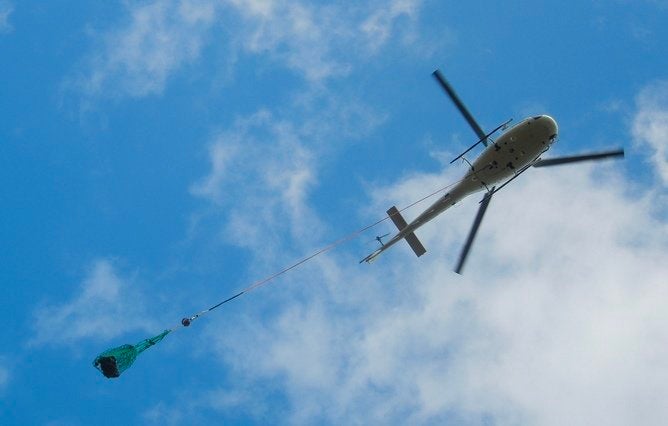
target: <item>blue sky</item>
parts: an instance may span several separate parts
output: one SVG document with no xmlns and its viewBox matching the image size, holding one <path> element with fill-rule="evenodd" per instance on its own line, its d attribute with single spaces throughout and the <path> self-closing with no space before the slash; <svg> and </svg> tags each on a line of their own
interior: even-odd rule
<svg viewBox="0 0 668 426">
<path fill-rule="evenodd" d="M 440 2 L 413 0 L 319 2 L 262 0 L 158 0 L 107 2 L 49 2 L 0 0 L 0 89 L 1 305 L 6 324 L 0 337 L 0 423 L 9 425 L 166 424 L 452 424 L 461 425 L 662 424 L 668 416 L 668 338 L 665 302 L 668 297 L 668 80 L 666 55 L 668 4 L 664 0 L 624 1 Z M 417 231 L 428 252 L 418 261 L 403 243 L 370 266 L 356 262 L 375 248 L 374 236 L 394 231 L 387 222 L 172 334 L 145 353 L 118 380 L 106 380 L 90 364 L 102 349 L 147 338 L 383 216 L 390 205 L 402 207 L 458 179 L 467 169 L 447 163 L 476 139 L 429 74 L 440 67 L 483 127 L 490 130 L 508 119 L 546 113 L 557 119 L 561 135 L 550 156 L 625 147 L 627 160 L 529 171 L 494 197 L 462 277 L 451 272 L 478 205 L 476 195 Z M 408 220 L 420 212 L 419 206 L 404 213 Z"/>
</svg>

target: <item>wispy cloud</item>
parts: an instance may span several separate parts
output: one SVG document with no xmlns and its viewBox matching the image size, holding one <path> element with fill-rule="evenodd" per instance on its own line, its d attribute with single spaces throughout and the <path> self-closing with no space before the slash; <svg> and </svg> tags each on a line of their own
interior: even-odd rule
<svg viewBox="0 0 668 426">
<path fill-rule="evenodd" d="M 245 52 L 255 54 L 269 54 L 278 62 L 299 73 L 309 82 L 319 82 L 328 78 L 346 75 L 351 71 L 353 60 L 362 56 L 375 53 L 389 42 L 394 34 L 407 34 L 403 27 L 397 29 L 396 22 L 404 17 L 408 23 L 417 20 L 421 0 L 394 0 L 389 5 L 385 2 L 370 2 L 362 5 L 358 2 L 346 2 L 321 6 L 307 2 L 251 1 L 230 0 L 229 4 L 233 6 L 243 18 L 242 30 L 238 39 L 239 44 Z M 405 37 L 406 45 L 411 37 Z"/>
<path fill-rule="evenodd" d="M 641 91 L 636 100 L 637 111 L 635 114 L 633 122 L 633 134 L 636 141 L 643 149 L 649 149 L 651 152 L 651 160 L 655 168 L 657 173 L 662 180 L 664 185 L 668 185 L 668 144 L 665 142 L 668 141 L 668 81 L 662 81 L 650 85 Z"/>
<path fill-rule="evenodd" d="M 268 59 L 263 66 L 276 66 L 292 70 L 309 83 L 320 83 L 330 78 L 348 75 L 351 70 L 353 60 L 375 53 L 390 41 L 394 34 L 403 34 L 403 46 L 416 42 L 414 25 L 396 25 L 397 21 L 403 19 L 413 24 L 419 17 L 420 0 L 394 0 L 387 10 L 386 3 L 379 1 L 361 5 L 357 1 L 344 4 L 317 5 L 304 1 L 287 2 L 275 0 L 240 1 L 234 0 L 219 2 L 212 0 L 155 0 L 129 6 L 127 19 L 120 27 L 103 33 L 95 50 L 84 63 L 85 69 L 69 83 L 88 96 L 117 97 L 139 97 L 162 94 L 170 77 L 187 65 L 198 61 L 204 46 L 217 45 L 217 51 L 233 62 L 241 55 L 261 56 Z"/>
<path fill-rule="evenodd" d="M 199 58 L 204 42 L 205 35 L 216 19 L 216 3 L 212 0 L 157 0 L 148 3 L 144 2 L 130 7 L 128 19 L 121 28 L 109 32 L 102 36 L 101 45 L 89 59 L 86 72 L 73 83 L 85 94 L 91 96 L 120 97 L 138 97 L 162 93 L 169 78 L 175 71 Z"/>
<path fill-rule="evenodd" d="M 275 61 L 296 71 L 311 82 L 318 81 L 334 76 L 346 75 L 351 67 L 346 61 L 333 56 L 337 38 L 344 38 L 349 31 L 340 20 L 338 8 L 324 8 L 303 2 L 283 2 L 279 1 L 261 2 L 250 2 L 231 0 L 230 4 L 242 18 L 241 30 L 236 38 L 238 44 L 245 52 L 255 55 L 271 55 Z"/>
<path fill-rule="evenodd" d="M 242 247 L 274 247 L 286 237 L 297 251 L 314 243 L 321 234 L 323 227 L 311 205 L 310 198 L 317 187 L 321 169 L 335 161 L 348 146 L 360 142 L 386 120 L 386 115 L 364 104 L 353 96 L 343 97 L 328 91 L 316 90 L 298 98 L 290 106 L 272 111 L 262 109 L 251 115 L 237 118 L 233 125 L 216 135 L 208 148 L 210 171 L 190 187 L 191 194 L 210 202 L 211 211 L 224 217 L 224 228 L 221 232 L 227 242 Z M 263 257 L 273 257 L 272 251 L 267 249 Z"/>
<path fill-rule="evenodd" d="M 11 15 L 14 10 L 14 6 L 10 1 L 6 0 L 0 0 L 0 33 L 8 33 L 13 31 L 13 27 L 9 20 Z"/>
<path fill-rule="evenodd" d="M 418 16 L 422 1 L 420 0 L 394 0 L 382 7 L 378 7 L 362 22 L 361 27 L 362 32 L 366 35 L 368 45 L 374 50 L 388 42 L 391 39 L 398 21 L 403 18 L 410 23 L 415 22 Z M 415 35 L 410 32 L 404 32 L 404 42 L 411 40 Z M 407 25 L 403 21 L 402 24 Z"/>
<path fill-rule="evenodd" d="M 29 343 L 36 345 L 52 344 L 56 345 L 73 344 L 85 339 L 107 340 L 130 331 L 155 329 L 155 325 L 145 312 L 145 300 L 141 292 L 135 288 L 133 278 L 121 276 L 110 259 L 99 259 L 92 264 L 77 293 L 68 302 L 47 304 L 34 311 L 34 335 Z"/>
<path fill-rule="evenodd" d="M 191 187 L 192 194 L 210 200 L 227 213 L 229 222 L 224 232 L 234 244 L 245 247 L 260 245 L 270 245 L 281 238 L 290 237 L 289 232 L 302 233 L 297 223 L 302 223 L 305 229 L 310 225 L 315 226 L 313 213 L 306 207 L 305 198 L 308 191 L 317 181 L 312 153 L 304 144 L 302 129 L 290 122 L 276 118 L 268 111 L 262 110 L 246 118 L 239 119 L 231 129 L 220 134 L 209 148 L 210 159 L 212 168 L 210 174 Z"/>
</svg>

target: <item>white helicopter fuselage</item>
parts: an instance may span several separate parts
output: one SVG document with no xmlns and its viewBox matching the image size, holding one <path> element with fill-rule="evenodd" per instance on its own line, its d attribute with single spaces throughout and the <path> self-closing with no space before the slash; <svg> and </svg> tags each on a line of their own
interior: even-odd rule
<svg viewBox="0 0 668 426">
<path fill-rule="evenodd" d="M 494 142 L 488 145 L 475 161 L 471 165 L 470 170 L 460 182 L 447 194 L 443 197 L 451 200 L 450 206 L 471 194 L 484 190 L 488 191 L 511 178 L 518 173 L 538 160 L 557 138 L 558 134 L 558 126 L 554 119 L 546 115 L 542 115 L 525 119 L 505 132 Z M 438 200 L 434 205 L 438 205 L 442 200 Z"/>
<path fill-rule="evenodd" d="M 557 140 L 558 128 L 556 121 L 548 115 L 541 115 L 525 119 L 501 134 L 495 142 L 489 144 L 474 162 L 470 164 L 470 169 L 464 177 L 446 193 L 380 248 L 364 260 L 372 261 L 376 256 L 467 196 L 480 191 L 491 191 L 494 187 L 507 181 L 523 171 L 539 160 L 541 155 Z"/>
</svg>

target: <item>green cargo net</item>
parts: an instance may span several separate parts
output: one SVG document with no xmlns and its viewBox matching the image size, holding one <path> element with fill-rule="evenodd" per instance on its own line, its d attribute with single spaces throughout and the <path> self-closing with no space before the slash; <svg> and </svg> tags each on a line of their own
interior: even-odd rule
<svg viewBox="0 0 668 426">
<path fill-rule="evenodd" d="M 131 366 L 139 354 L 162 340 L 172 330 L 165 330 L 164 332 L 152 338 L 143 340 L 135 345 L 126 344 L 118 347 L 106 350 L 96 357 L 93 363 L 94 367 L 98 369 L 105 377 L 110 378 L 119 377 L 121 373 Z"/>
</svg>

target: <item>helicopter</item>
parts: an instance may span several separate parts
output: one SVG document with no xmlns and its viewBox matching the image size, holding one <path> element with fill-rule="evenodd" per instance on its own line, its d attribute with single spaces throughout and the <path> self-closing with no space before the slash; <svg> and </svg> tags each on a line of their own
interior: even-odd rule
<svg viewBox="0 0 668 426">
<path fill-rule="evenodd" d="M 478 137 L 478 141 L 449 163 L 462 159 L 468 163 L 469 169 L 463 178 L 446 193 L 409 223 L 405 221 L 399 210 L 394 206 L 387 210 L 387 214 L 397 228 L 399 232 L 384 243 L 377 237 L 382 246 L 364 258 L 360 262 L 372 263 L 379 255 L 401 240 L 405 240 L 418 258 L 427 252 L 425 248 L 415 234 L 416 230 L 468 196 L 478 192 L 485 191 L 484 195 L 454 271 L 461 274 L 472 245 L 492 196 L 526 171 L 532 167 L 542 167 L 619 157 L 624 157 L 624 149 L 618 149 L 600 152 L 544 159 L 542 157 L 558 139 L 558 124 L 550 115 L 537 115 L 526 118 L 510 127 L 511 118 L 488 133 L 483 130 L 438 68 L 432 74 Z M 480 155 L 471 163 L 464 156 L 481 143 L 485 147 Z M 495 140 L 491 137 L 498 131 L 502 132 Z"/>
</svg>

